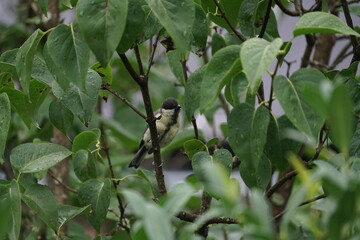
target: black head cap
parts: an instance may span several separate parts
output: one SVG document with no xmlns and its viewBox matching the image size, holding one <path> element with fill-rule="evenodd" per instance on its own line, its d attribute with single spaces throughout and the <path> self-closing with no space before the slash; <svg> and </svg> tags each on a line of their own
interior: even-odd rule
<svg viewBox="0 0 360 240">
<path fill-rule="evenodd" d="M 180 106 L 177 101 L 173 98 L 167 98 L 163 103 L 161 107 L 161 108 L 169 110 L 172 109 L 179 109 L 180 107 Z"/>
</svg>

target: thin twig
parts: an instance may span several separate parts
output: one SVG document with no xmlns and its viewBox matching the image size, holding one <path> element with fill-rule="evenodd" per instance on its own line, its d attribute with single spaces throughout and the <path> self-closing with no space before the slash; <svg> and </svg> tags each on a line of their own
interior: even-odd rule
<svg viewBox="0 0 360 240">
<path fill-rule="evenodd" d="M 196 119 L 194 115 L 191 116 L 191 120 L 193 127 L 194 131 L 194 135 L 195 139 L 199 139 L 198 127 L 197 126 Z M 187 69 L 186 64 L 186 60 L 180 60 L 182 67 L 185 83 L 186 82 L 188 81 Z"/>
<path fill-rule="evenodd" d="M 272 0 L 269 0 L 268 3 L 266 11 L 263 22 L 261 30 L 258 36 L 259 38 L 263 38 L 266 31 L 267 26 L 269 19 L 272 6 Z"/>
<path fill-rule="evenodd" d="M 144 72 L 143 66 L 139 50 L 138 46 L 135 46 L 134 49 L 136 58 L 138 65 L 140 75 L 145 75 Z"/>
<path fill-rule="evenodd" d="M 351 62 L 352 63 L 356 61 L 360 60 L 360 48 L 359 43 L 354 35 L 352 35 L 350 36 L 351 40 L 351 43 L 353 47 L 353 54 L 354 54 L 352 59 Z M 354 28 L 353 26 L 353 22 L 351 17 L 350 14 L 347 1 L 345 0 L 341 0 L 342 6 L 344 13 L 347 25 L 352 29 Z"/>
<path fill-rule="evenodd" d="M 66 189 L 74 193 L 78 193 L 79 192 L 75 189 L 74 189 L 67 185 L 57 178 L 55 174 L 50 170 L 49 169 L 48 173 L 53 179 Z"/>
<path fill-rule="evenodd" d="M 312 199 L 308 200 L 305 201 L 299 204 L 298 207 L 306 205 L 314 202 L 327 197 L 326 194 L 321 194 L 323 195 L 320 195 Z M 286 210 L 285 210 L 281 212 L 275 216 L 274 216 L 273 220 L 279 220 L 286 212 Z"/>
<path fill-rule="evenodd" d="M 278 61 L 275 68 L 274 72 L 271 77 L 272 78 L 271 81 L 270 94 L 269 99 L 268 108 L 271 112 L 272 107 L 273 97 L 273 85 L 274 79 L 277 73 L 280 63 L 280 61 Z"/>
<path fill-rule="evenodd" d="M 239 223 L 237 219 L 229 217 L 215 217 L 208 219 L 204 224 L 204 225 L 215 224 L 237 224 Z M 188 222 L 194 222 L 199 216 L 200 215 L 190 213 L 183 211 L 181 211 L 177 216 L 178 219 Z"/>
<path fill-rule="evenodd" d="M 282 0 L 274 0 L 278 7 L 286 14 L 290 16 L 298 16 L 300 15 L 299 12 L 290 10 L 283 5 L 281 1 Z"/>
<path fill-rule="evenodd" d="M 297 176 L 297 171 L 295 170 L 292 171 L 286 174 L 283 178 L 279 179 L 277 183 L 272 186 L 265 194 L 267 198 L 270 198 L 272 195 L 274 193 L 285 183 L 296 176 Z"/>
<path fill-rule="evenodd" d="M 127 222 L 125 215 L 125 208 L 122 202 L 120 195 L 117 191 L 117 189 L 119 184 L 120 183 L 116 181 L 112 181 L 114 188 L 116 192 L 117 202 L 118 200 L 118 206 L 120 211 L 119 220 L 119 226 L 123 228 L 126 232 L 130 233 L 130 228 Z M 104 150 L 108 163 L 112 179 L 115 179 L 115 175 L 112 164 L 109 152 L 109 147 L 108 147 L 106 139 L 103 132 L 101 136 L 102 136 L 103 143 L 103 147 L 102 149 Z"/>
<path fill-rule="evenodd" d="M 312 35 L 305 35 L 306 40 L 307 44 L 301 61 L 301 68 L 304 68 L 308 66 L 310 61 L 311 54 L 315 44 L 315 37 Z"/>
<path fill-rule="evenodd" d="M 111 88 L 110 88 L 109 84 L 105 83 L 104 82 L 101 86 L 101 88 L 106 90 L 113 94 L 113 95 L 119 99 L 127 105 L 135 112 L 144 119 L 146 120 L 146 116 L 142 113 L 126 99 L 123 97 L 121 95 Z"/>
<path fill-rule="evenodd" d="M 153 61 L 156 50 L 160 35 L 160 32 L 159 32 L 156 37 L 156 39 L 152 46 L 152 51 L 149 59 L 148 66 L 145 76 L 147 77 L 149 75 L 151 68 L 153 64 Z"/>
<path fill-rule="evenodd" d="M 225 13 L 225 12 L 218 1 L 219 0 L 213 0 L 218 9 L 220 13 L 222 18 L 223 18 L 230 28 L 239 39 L 243 42 L 247 39 L 235 29 L 235 28 L 230 22 Z"/>
</svg>

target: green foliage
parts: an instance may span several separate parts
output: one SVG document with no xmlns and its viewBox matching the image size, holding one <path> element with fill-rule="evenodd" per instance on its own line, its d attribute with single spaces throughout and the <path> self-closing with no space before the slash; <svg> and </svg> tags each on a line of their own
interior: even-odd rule
<svg viewBox="0 0 360 240">
<path fill-rule="evenodd" d="M 20 2 L 19 16 L 36 16 L 30 19 L 23 17 L 13 26 L 0 26 L 0 216 L 0 239 L 36 239 L 44 236 L 49 239 L 90 239 L 89 232 L 96 233 L 96 239 L 300 239 L 357 239 L 360 235 L 360 158 L 360 89 L 358 72 L 359 44 L 356 38 L 360 36 L 356 20 L 354 29 L 348 26 L 350 15 L 340 19 L 329 1 L 319 1 L 313 8 L 294 7 L 292 1 L 242 0 L 61 0 L 56 11 L 43 0 L 36 0 L 30 5 Z M 151 124 L 149 115 L 168 97 L 175 97 L 182 107 L 180 131 L 171 143 L 160 150 L 161 159 L 155 154 L 148 155 L 139 169 L 135 170 L 127 167 L 139 145 L 146 123 Z M 296 26 L 288 30 L 296 37 L 303 34 L 307 38 L 285 39 L 279 35 L 278 26 L 286 25 L 284 15 L 298 15 Z M 338 53 L 322 48 L 319 37 L 335 37 L 347 46 Z M 54 23 L 58 14 L 75 7 L 74 19 L 70 24 Z M 168 183 L 179 167 L 188 168 L 191 173 L 182 182 Z M 305 54 L 294 55 L 300 40 L 306 44 Z M 359 6 L 350 4 L 351 14 L 359 15 Z M 204 129 L 204 121 L 208 121 L 211 130 Z M 347 63 L 347 69 L 337 64 L 342 61 Z M 227 118 L 218 118 L 225 111 Z M 280 1 L 284 6 L 274 8 Z M 275 16 L 274 9 L 281 12 Z"/>
</svg>

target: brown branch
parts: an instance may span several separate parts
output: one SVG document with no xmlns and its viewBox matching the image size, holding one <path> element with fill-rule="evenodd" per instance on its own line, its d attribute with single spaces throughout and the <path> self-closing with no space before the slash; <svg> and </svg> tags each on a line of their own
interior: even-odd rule
<svg viewBox="0 0 360 240">
<path fill-rule="evenodd" d="M 299 204 L 298 207 L 306 205 L 314 202 L 327 197 L 326 194 L 321 194 L 323 195 L 320 195 L 312 199 L 308 200 L 305 201 Z M 275 221 L 280 219 L 286 212 L 286 210 L 285 210 L 273 217 L 273 221 L 274 219 Z"/>
<path fill-rule="evenodd" d="M 125 67 L 129 73 L 130 75 L 135 81 L 139 86 L 143 80 L 136 72 L 130 63 L 126 55 L 118 52 L 119 56 L 121 59 Z"/>
<path fill-rule="evenodd" d="M 300 13 L 299 12 L 290 10 L 287 8 L 282 4 L 281 0 L 274 0 L 278 7 L 286 14 L 290 16 L 300 16 Z"/>
<path fill-rule="evenodd" d="M 261 30 L 258 36 L 259 38 L 263 38 L 266 31 L 267 26 L 269 19 L 272 6 L 272 0 L 269 0 L 268 3 L 266 11 L 264 18 L 264 19 Z"/>
<path fill-rule="evenodd" d="M 123 97 L 121 95 L 111 88 L 110 88 L 109 84 L 105 83 L 103 83 L 100 88 L 108 91 L 127 105 L 135 112 L 144 119 L 146 119 L 146 116 L 142 113 L 126 99 Z"/>
<path fill-rule="evenodd" d="M 58 179 L 54 173 L 50 170 L 49 169 L 48 173 L 51 177 L 63 187 L 68 190 L 74 193 L 78 193 L 78 191 L 77 190 L 72 188 L 64 183 Z"/>
<path fill-rule="evenodd" d="M 149 58 L 148 67 L 145 75 L 146 77 L 147 78 L 150 72 L 151 68 L 153 64 L 153 61 L 156 50 L 160 35 L 160 32 L 159 32 L 156 37 L 156 39 L 154 43 L 152 45 L 152 51 Z"/>
<path fill-rule="evenodd" d="M 204 225 L 215 224 L 237 224 L 239 223 L 237 219 L 229 217 L 215 217 L 211 218 L 206 221 L 205 221 Z M 191 213 L 185 212 L 186 211 L 181 211 L 177 216 L 178 219 L 188 222 L 195 222 L 195 221 L 199 216 L 199 215 Z"/>
<path fill-rule="evenodd" d="M 239 39 L 243 42 L 247 39 L 246 38 L 236 30 L 234 26 L 233 27 L 226 15 L 225 12 L 218 1 L 219 0 L 213 0 L 219 11 L 221 15 L 221 16 L 225 21 L 230 28 Z"/>
<path fill-rule="evenodd" d="M 353 47 L 353 54 L 354 54 L 352 59 L 351 62 L 352 63 L 360 60 L 360 47 L 359 43 L 354 35 L 352 35 L 350 36 L 351 40 L 351 43 Z M 344 13 L 347 25 L 352 29 L 354 28 L 353 26 L 353 22 L 351 17 L 350 14 L 347 1 L 345 0 L 341 0 L 342 6 Z"/>
<path fill-rule="evenodd" d="M 344 46 L 340 51 L 338 55 L 330 66 L 330 69 L 333 69 L 340 63 L 348 56 L 348 51 L 351 46 L 351 42 L 350 42 Z"/>
<path fill-rule="evenodd" d="M 304 68 L 308 66 L 310 61 L 311 54 L 315 44 L 315 39 L 313 35 L 305 35 L 306 40 L 307 44 L 307 45 L 304 52 L 301 62 L 301 68 Z"/>
<path fill-rule="evenodd" d="M 289 180 L 293 178 L 297 175 L 297 171 L 295 170 L 292 171 L 286 174 L 283 178 L 279 179 L 277 183 L 272 186 L 265 194 L 267 198 L 270 198 L 272 195 L 274 193 L 285 183 Z"/>
<path fill-rule="evenodd" d="M 199 214 L 201 215 L 205 213 L 205 212 L 209 210 L 211 204 L 212 198 L 211 196 L 206 193 L 206 191 L 203 191 L 201 202 L 201 206 Z M 205 224 L 199 228 L 196 232 L 196 233 L 205 238 L 208 236 L 208 232 L 209 228 L 208 225 Z"/>
</svg>

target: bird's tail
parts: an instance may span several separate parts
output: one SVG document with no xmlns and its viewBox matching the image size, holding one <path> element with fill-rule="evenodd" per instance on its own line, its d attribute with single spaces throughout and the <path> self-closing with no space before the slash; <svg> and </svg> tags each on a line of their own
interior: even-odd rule
<svg viewBox="0 0 360 240">
<path fill-rule="evenodd" d="M 137 152 L 133 159 L 129 164 L 128 167 L 131 167 L 138 168 L 143 160 L 147 154 L 147 147 L 146 149 L 145 145 L 142 145 L 138 151 Z"/>
</svg>

